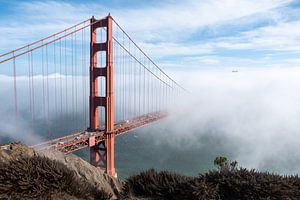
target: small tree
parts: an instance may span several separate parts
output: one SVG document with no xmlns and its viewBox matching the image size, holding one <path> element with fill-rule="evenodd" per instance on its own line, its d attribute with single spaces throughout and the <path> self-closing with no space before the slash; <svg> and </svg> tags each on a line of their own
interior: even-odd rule
<svg viewBox="0 0 300 200">
<path fill-rule="evenodd" d="M 227 164 L 228 166 L 227 159 L 227 158 L 223 156 L 218 156 L 220 157 L 216 157 L 214 161 L 214 164 L 217 168 L 221 169 L 225 167 Z"/>
<path fill-rule="evenodd" d="M 221 171 L 222 170 L 227 170 L 231 171 L 236 169 L 238 163 L 236 162 L 238 161 L 234 161 L 228 162 L 228 159 L 227 158 L 223 156 L 218 156 L 220 157 L 216 157 L 214 161 L 214 165 Z"/>
</svg>

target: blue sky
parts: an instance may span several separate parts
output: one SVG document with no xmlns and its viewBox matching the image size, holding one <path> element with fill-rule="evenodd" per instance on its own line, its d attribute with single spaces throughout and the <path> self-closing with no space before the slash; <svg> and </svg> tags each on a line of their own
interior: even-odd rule
<svg viewBox="0 0 300 200">
<path fill-rule="evenodd" d="M 0 0 L 0 47 L 2 53 L 60 30 L 90 17 L 94 15 L 99 18 L 110 12 L 113 16 L 149 55 L 161 66 L 168 70 L 175 69 L 183 70 L 205 68 L 237 68 L 248 67 L 252 68 L 287 67 L 300 67 L 300 1 L 292 0 L 189 0 L 184 1 L 174 0 L 157 1 L 153 0 L 113 0 L 91 1 L 76 0 L 72 1 L 14 1 Z"/>
</svg>

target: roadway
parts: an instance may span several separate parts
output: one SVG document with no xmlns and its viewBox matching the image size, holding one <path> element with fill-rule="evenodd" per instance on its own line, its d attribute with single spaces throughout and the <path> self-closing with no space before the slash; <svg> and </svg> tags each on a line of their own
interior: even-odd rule
<svg viewBox="0 0 300 200">
<path fill-rule="evenodd" d="M 41 150 L 54 149 L 66 153 L 71 153 L 76 151 L 87 147 L 91 147 L 96 145 L 100 142 L 104 140 L 105 134 L 104 127 L 102 127 L 98 130 L 94 131 L 81 131 L 65 136 L 53 139 L 31 146 L 33 148 L 37 150 Z M 167 112 L 156 112 L 158 113 L 153 113 L 121 122 L 115 125 L 115 135 L 118 136 L 149 124 L 157 121 L 167 116 Z"/>
</svg>

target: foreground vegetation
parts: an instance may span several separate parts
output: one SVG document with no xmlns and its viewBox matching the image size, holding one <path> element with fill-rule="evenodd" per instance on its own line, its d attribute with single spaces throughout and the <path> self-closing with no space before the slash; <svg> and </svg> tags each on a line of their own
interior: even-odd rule
<svg viewBox="0 0 300 200">
<path fill-rule="evenodd" d="M 199 200 L 274 200 L 292 200 L 300 199 L 300 180 L 298 176 L 284 176 L 276 175 L 265 172 L 264 173 L 253 170 L 248 170 L 244 168 L 237 168 L 237 162 L 233 162 L 227 163 L 227 159 L 223 157 L 218 157 L 215 161 L 217 169 L 195 177 L 187 177 L 166 171 L 158 172 L 152 169 L 135 176 L 130 177 L 123 188 L 122 199 L 143 198 L 151 197 L 151 199 L 165 199 L 180 200 L 184 199 Z"/>
<path fill-rule="evenodd" d="M 166 171 L 158 172 L 152 169 L 131 177 L 126 180 L 122 190 L 117 196 L 118 199 L 125 200 L 133 199 L 137 200 L 146 199 L 150 200 L 159 199 L 182 200 L 186 199 L 197 200 L 236 200 L 241 199 L 254 200 L 296 199 L 300 199 L 300 180 L 298 176 L 284 176 L 276 175 L 265 172 L 264 173 L 237 167 L 237 162 L 228 162 L 225 157 L 219 157 L 215 159 L 216 169 L 204 174 L 201 174 L 196 177 L 189 177 Z M 72 170 L 62 163 L 43 156 L 36 155 L 26 156 L 26 154 L 15 158 L 0 162 L 0 199 L 90 199 L 107 200 L 113 198 L 112 194 L 92 184 L 89 180 L 78 177 Z"/>
<path fill-rule="evenodd" d="M 22 156 L 17 159 L 12 159 L 8 162 L 0 162 L 0 199 L 104 199 L 102 200 L 110 199 L 112 195 L 107 193 L 103 190 L 99 189 L 85 180 L 77 177 L 75 173 L 61 163 L 42 156 L 35 155 L 33 156 Z"/>
</svg>

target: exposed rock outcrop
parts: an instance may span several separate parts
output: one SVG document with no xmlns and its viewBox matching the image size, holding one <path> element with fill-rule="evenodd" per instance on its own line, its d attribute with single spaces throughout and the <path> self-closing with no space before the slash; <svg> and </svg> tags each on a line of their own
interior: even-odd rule
<svg viewBox="0 0 300 200">
<path fill-rule="evenodd" d="M 86 180 L 92 184 L 98 187 L 99 189 L 102 188 L 109 193 L 113 194 L 113 198 L 117 198 L 122 189 L 123 183 L 119 180 L 108 175 L 104 173 L 104 170 L 102 170 L 91 165 L 90 164 L 79 157 L 73 154 L 67 154 L 67 155 L 61 152 L 52 150 L 47 150 L 49 151 L 44 151 L 38 152 L 38 155 L 44 156 L 53 160 L 59 161 L 60 162 L 64 164 L 70 169 L 74 171 L 77 175 L 77 176 Z"/>
</svg>

